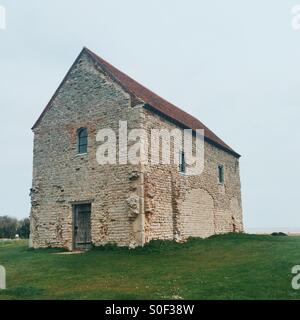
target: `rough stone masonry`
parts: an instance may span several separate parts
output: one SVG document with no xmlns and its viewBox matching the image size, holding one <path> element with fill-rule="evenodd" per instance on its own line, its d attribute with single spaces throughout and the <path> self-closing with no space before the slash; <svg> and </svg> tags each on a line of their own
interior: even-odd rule
<svg viewBox="0 0 300 320">
<path fill-rule="evenodd" d="M 239 155 L 198 120 L 153 93 L 103 60 L 85 47 L 76 60 L 33 128 L 34 136 L 33 165 L 33 180 L 31 192 L 31 243 L 34 248 L 45 247 L 64 247 L 70 250 L 76 249 L 76 235 L 79 228 L 89 228 L 90 242 L 96 246 L 111 243 L 131 247 L 140 246 L 154 239 L 184 241 L 190 237 L 207 237 L 216 233 L 243 232 L 240 177 L 239 172 Z M 119 121 L 127 121 L 128 129 L 144 129 L 149 136 L 152 128 L 173 129 L 204 129 L 205 134 L 204 151 L 204 170 L 201 175 L 191 176 L 182 173 L 176 164 L 163 165 L 139 164 L 113 164 L 99 165 L 96 160 L 96 152 L 98 144 L 95 137 L 99 129 L 110 128 L 118 132 Z M 74 208 L 81 204 L 90 204 L 90 221 L 80 224 L 75 221 Z M 78 153 L 78 131 L 81 127 L 87 130 L 88 144 L 86 153 Z M 223 181 L 219 181 L 220 167 L 223 171 Z"/>
</svg>

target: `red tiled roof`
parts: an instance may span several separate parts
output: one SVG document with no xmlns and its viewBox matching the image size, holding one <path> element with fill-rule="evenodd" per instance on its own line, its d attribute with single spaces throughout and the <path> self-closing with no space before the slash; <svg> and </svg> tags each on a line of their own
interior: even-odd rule
<svg viewBox="0 0 300 320">
<path fill-rule="evenodd" d="M 204 124 L 194 117 L 157 95 L 122 72 L 85 47 L 82 51 L 87 53 L 94 61 L 97 64 L 111 77 L 126 91 L 146 104 L 150 106 L 152 110 L 156 111 L 175 121 L 183 126 L 194 130 L 199 129 L 204 129 L 204 134 L 207 141 L 212 143 L 234 155 L 239 158 L 241 156 L 237 153 L 222 140 L 209 129 Z M 56 92 L 33 127 L 34 128 L 38 125 L 44 115 L 50 107 L 51 103 L 57 92 Z M 64 82 L 65 78 L 62 83 Z"/>
</svg>

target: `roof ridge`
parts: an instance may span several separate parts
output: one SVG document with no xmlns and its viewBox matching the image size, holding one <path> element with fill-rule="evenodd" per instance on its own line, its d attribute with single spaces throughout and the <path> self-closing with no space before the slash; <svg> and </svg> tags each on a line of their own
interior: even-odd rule
<svg viewBox="0 0 300 320">
<path fill-rule="evenodd" d="M 156 96 L 160 99 L 161 99 L 170 104 L 174 107 L 182 111 L 182 112 L 186 112 L 184 110 L 178 107 L 164 98 L 157 94 L 153 91 L 152 90 L 147 88 L 143 85 L 141 84 L 130 76 L 129 76 L 115 67 L 111 64 L 89 49 L 86 47 L 83 48 L 90 54 L 107 65 L 114 69 L 118 72 L 129 78 L 133 81 L 134 81 L 141 86 L 142 86 L 147 89 L 150 93 Z M 191 115 L 189 115 L 195 119 L 193 120 L 199 121 L 195 116 Z M 116 80 L 120 81 L 122 80 L 118 79 Z M 130 91 L 129 87 L 128 89 L 127 87 L 128 91 Z M 113 77 L 117 78 L 116 76 Z M 105 65 L 104 66 L 105 68 Z"/>
<path fill-rule="evenodd" d="M 118 69 L 108 62 L 89 49 L 84 46 L 84 50 L 103 68 L 105 72 L 112 76 L 126 91 L 132 94 L 137 98 L 143 101 L 148 104 L 154 109 L 162 113 L 185 126 L 194 130 L 199 129 L 204 129 L 205 133 L 205 138 L 209 141 L 216 144 L 223 149 L 224 149 L 236 156 L 239 157 L 241 156 L 237 153 L 212 131 L 198 119 L 172 103 L 161 97 L 135 80 L 134 79 Z M 163 104 L 165 108 L 158 108 L 158 104 Z M 149 100 L 153 101 L 157 100 L 157 104 L 149 102 Z M 147 99 L 147 96 L 152 96 L 151 99 Z M 133 89 L 132 86 L 138 88 Z"/>
<path fill-rule="evenodd" d="M 145 87 L 150 93 L 156 96 L 160 99 L 161 99 L 170 104 L 174 107 L 182 111 L 183 112 L 187 112 L 182 109 L 174 104 L 170 102 L 156 93 L 150 89 L 146 88 L 145 86 L 141 84 L 130 76 L 127 75 L 123 72 L 118 69 L 108 62 L 92 51 L 86 47 L 83 48 L 90 54 L 107 65 L 114 69 L 118 72 L 121 73 L 132 80 L 133 81 L 134 81 L 141 86 Z M 195 116 L 191 115 L 190 115 L 195 121 L 199 121 Z M 121 82 L 120 78 L 119 80 L 118 78 L 117 80 Z M 127 87 L 128 91 L 130 91 L 129 87 L 128 89 Z M 117 78 L 116 76 L 113 77 Z M 104 66 L 105 68 L 105 65 Z M 109 73 L 109 70 L 108 71 Z"/>
<path fill-rule="evenodd" d="M 44 115 L 50 108 L 52 103 L 71 71 L 73 67 L 78 61 L 85 51 L 92 59 L 95 63 L 100 65 L 105 73 L 107 73 L 115 81 L 127 92 L 139 100 L 145 103 L 145 106 L 150 106 L 152 111 L 157 112 L 174 121 L 184 127 L 189 128 L 194 130 L 199 129 L 204 129 L 204 135 L 206 140 L 211 143 L 237 157 L 241 156 L 237 153 L 212 131 L 199 120 L 195 117 L 176 106 L 172 103 L 161 97 L 121 71 L 86 47 L 84 47 L 68 71 L 66 75 L 50 100 L 37 120 L 32 128 L 33 129 L 38 126 Z"/>
</svg>

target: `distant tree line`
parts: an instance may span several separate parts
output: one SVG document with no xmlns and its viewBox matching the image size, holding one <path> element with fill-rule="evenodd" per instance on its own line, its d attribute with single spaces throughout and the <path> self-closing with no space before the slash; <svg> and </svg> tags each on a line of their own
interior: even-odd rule
<svg viewBox="0 0 300 320">
<path fill-rule="evenodd" d="M 0 216 L 0 238 L 7 238 L 12 239 L 16 237 L 17 234 L 20 238 L 28 239 L 29 238 L 30 228 L 30 222 L 29 218 L 25 218 L 20 220 L 7 216 Z"/>
</svg>

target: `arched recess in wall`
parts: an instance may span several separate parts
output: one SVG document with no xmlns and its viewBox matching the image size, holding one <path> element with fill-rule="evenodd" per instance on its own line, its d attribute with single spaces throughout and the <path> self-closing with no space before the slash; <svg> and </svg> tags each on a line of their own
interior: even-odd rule
<svg viewBox="0 0 300 320">
<path fill-rule="evenodd" d="M 179 226 L 180 232 L 182 238 L 193 237 L 207 237 L 213 235 L 215 230 L 214 223 L 214 201 L 212 197 L 206 190 L 200 188 L 198 189 L 193 189 L 185 194 L 185 199 L 180 208 L 180 222 Z"/>
</svg>

